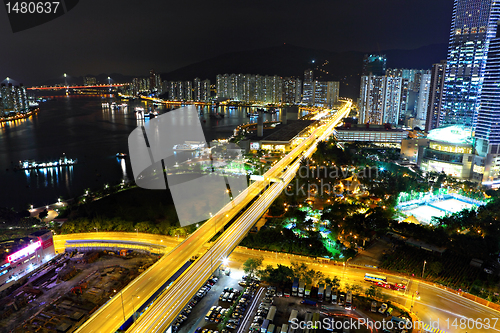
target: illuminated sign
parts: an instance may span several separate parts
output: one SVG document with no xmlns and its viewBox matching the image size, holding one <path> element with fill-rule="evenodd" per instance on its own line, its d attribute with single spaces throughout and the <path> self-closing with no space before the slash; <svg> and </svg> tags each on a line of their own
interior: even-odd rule
<svg viewBox="0 0 500 333">
<path fill-rule="evenodd" d="M 260 146 L 259 142 L 251 142 L 250 145 L 250 149 L 253 150 L 257 150 L 261 147 Z"/>
<path fill-rule="evenodd" d="M 38 242 L 33 243 L 26 247 L 20 250 L 9 256 L 8 257 L 8 261 L 11 262 L 16 260 L 25 255 L 30 254 L 34 252 L 40 247 L 41 247 L 41 241 L 36 241 Z"/>
<path fill-rule="evenodd" d="M 434 143 L 430 143 L 430 148 L 435 150 L 447 152 L 456 153 L 467 154 L 471 154 L 472 152 L 472 148 L 470 147 L 457 146 L 453 145 L 449 145 Z"/>
</svg>

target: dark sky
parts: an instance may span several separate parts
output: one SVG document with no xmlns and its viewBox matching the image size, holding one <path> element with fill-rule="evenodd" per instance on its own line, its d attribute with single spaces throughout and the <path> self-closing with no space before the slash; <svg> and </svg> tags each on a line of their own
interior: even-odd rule
<svg viewBox="0 0 500 333">
<path fill-rule="evenodd" d="M 127 75 L 146 75 L 152 67 L 158 72 L 165 72 L 227 52 L 275 46 L 284 42 L 305 47 L 335 51 L 345 51 L 349 50 L 370 51 L 393 49 L 411 49 L 431 44 L 446 43 L 448 39 L 453 5 L 453 0 L 276 0 L 261 1 L 233 0 L 174 0 L 82 0 L 76 7 L 61 17 L 40 26 L 13 34 L 4 7 L 0 8 L 0 81 L 7 76 L 29 85 L 39 83 L 49 78 L 61 77 L 64 72 L 71 76 L 117 72 Z"/>
</svg>

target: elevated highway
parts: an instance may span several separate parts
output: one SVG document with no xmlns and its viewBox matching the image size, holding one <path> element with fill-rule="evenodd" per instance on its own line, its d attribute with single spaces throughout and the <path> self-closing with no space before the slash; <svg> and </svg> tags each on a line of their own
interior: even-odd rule
<svg viewBox="0 0 500 333">
<path fill-rule="evenodd" d="M 193 296 L 185 293 L 194 293 L 191 284 L 204 282 L 196 277 L 194 282 L 186 281 L 186 276 L 196 276 L 202 279 L 210 274 L 219 266 L 223 256 L 227 256 L 248 232 L 251 227 L 293 178 L 303 156 L 310 156 L 315 149 L 317 142 L 326 139 L 332 132 L 335 127 L 350 111 L 351 102 L 344 102 L 343 106 L 324 120 L 319 121 L 309 137 L 303 141 L 287 155 L 264 174 L 264 181 L 255 182 L 240 193 L 230 202 L 186 239 L 175 247 L 124 289 L 120 294 L 113 298 L 92 315 L 76 332 L 113 332 L 119 329 L 127 318 L 131 317 L 135 309 L 139 308 L 185 264 L 192 256 L 197 254 L 207 242 L 239 214 L 243 211 L 257 198 L 250 208 L 223 234 L 212 247 L 190 267 L 185 272 L 150 308 L 134 327 L 142 327 L 147 326 L 149 330 L 160 331 L 167 328 L 184 305 L 179 301 L 173 305 L 168 299 L 182 299 L 186 301 Z M 273 178 L 283 178 L 286 182 L 270 185 L 269 181 Z M 161 319 L 158 324 L 158 317 L 164 317 L 165 308 L 170 309 L 167 318 Z M 151 235 L 152 239 L 159 236 Z M 209 260 L 211 265 L 206 266 Z"/>
<path fill-rule="evenodd" d="M 264 175 L 264 181 L 254 183 L 250 186 L 252 198 L 243 192 L 234 200 L 240 203 L 231 208 L 239 211 L 245 208 L 250 201 L 257 197 L 251 205 L 217 240 L 210 249 L 185 271 L 137 321 L 127 332 L 163 332 L 167 329 L 193 296 L 220 264 L 222 260 L 230 255 L 233 250 L 246 235 L 252 227 L 294 177 L 301 163 L 301 157 L 310 157 L 315 150 L 317 143 L 326 139 L 332 132 L 335 127 L 350 111 L 351 103 L 347 101 L 337 112 L 330 116 L 312 131 L 311 135 L 294 149 Z M 284 182 L 269 183 L 271 178 L 281 178 Z M 229 216 L 223 212 L 217 216 Z M 226 224 L 229 220 L 221 221 Z M 189 237 L 185 242 L 190 242 Z M 245 198 L 240 198 L 243 194 Z"/>
</svg>

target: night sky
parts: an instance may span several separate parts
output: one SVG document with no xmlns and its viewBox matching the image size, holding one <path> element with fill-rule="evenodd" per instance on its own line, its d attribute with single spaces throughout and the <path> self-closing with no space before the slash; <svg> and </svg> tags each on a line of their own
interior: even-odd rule
<svg viewBox="0 0 500 333">
<path fill-rule="evenodd" d="M 12 33 L 4 6 L 0 10 L 0 81 L 7 76 L 28 85 L 42 83 L 45 79 L 62 77 L 64 72 L 71 76 L 106 73 L 121 73 L 127 75 L 145 76 L 152 67 L 158 72 L 167 72 L 183 66 L 228 52 L 269 47 L 287 43 L 310 48 L 337 51 L 353 50 L 366 52 L 393 49 L 411 49 L 432 44 L 447 43 L 450 28 L 453 0 L 316 0 L 299 1 L 291 0 L 246 1 L 194 0 L 190 1 L 154 0 L 84 0 L 63 16 L 38 27 L 16 33 Z"/>
</svg>

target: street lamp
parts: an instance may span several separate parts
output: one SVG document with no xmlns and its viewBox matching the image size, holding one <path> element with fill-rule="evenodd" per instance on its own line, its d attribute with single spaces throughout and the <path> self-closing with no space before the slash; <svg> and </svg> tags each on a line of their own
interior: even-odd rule
<svg viewBox="0 0 500 333">
<path fill-rule="evenodd" d="M 94 228 L 96 231 L 97 233 L 98 231 L 98 227 L 94 227 Z"/>
<path fill-rule="evenodd" d="M 137 235 L 138 238 L 138 229 L 136 228 L 137 229 L 133 229 L 136 231 Z"/>
<path fill-rule="evenodd" d="M 122 305 L 122 309 L 124 318 L 124 322 L 126 322 L 126 318 L 124 309 L 123 296 L 122 291 L 120 291 Z M 116 290 L 113 291 L 116 293 Z"/>
<path fill-rule="evenodd" d="M 424 261 L 423 269 L 422 274 L 422 278 L 424 278 L 424 274 L 425 270 L 426 261 Z"/>
</svg>

